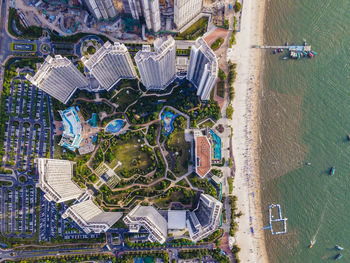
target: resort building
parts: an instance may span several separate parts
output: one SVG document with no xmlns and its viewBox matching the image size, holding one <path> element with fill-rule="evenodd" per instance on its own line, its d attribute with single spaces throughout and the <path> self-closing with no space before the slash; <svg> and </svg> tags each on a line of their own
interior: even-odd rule
<svg viewBox="0 0 350 263">
<path fill-rule="evenodd" d="M 193 130 L 194 140 L 194 145 L 195 167 L 195 172 L 199 177 L 204 178 L 211 170 L 212 164 L 221 164 L 222 158 L 222 147 L 221 138 L 209 127 L 204 130 L 204 135 L 201 130 Z"/>
<path fill-rule="evenodd" d="M 211 170 L 211 144 L 207 136 L 203 136 L 201 132 L 194 132 L 195 154 L 195 173 L 202 178 L 206 176 Z"/>
<path fill-rule="evenodd" d="M 154 207 L 150 206 L 144 206 L 138 205 L 122 219 L 128 226 L 130 232 L 139 232 L 141 227 L 145 228 L 149 232 L 148 240 L 152 242 L 158 242 L 162 244 L 166 241 L 167 237 L 167 225 L 168 225 L 166 220 Z"/>
<path fill-rule="evenodd" d="M 58 100 L 63 103 L 66 104 L 77 89 L 87 87 L 89 84 L 88 80 L 84 76 L 74 65 L 69 59 L 60 55 L 56 55 L 54 58 L 48 55 L 44 62 L 34 76 L 26 75 L 26 77 L 31 83 Z"/>
<path fill-rule="evenodd" d="M 113 0 L 84 0 L 85 3 L 88 8 L 93 16 L 98 20 L 108 20 L 113 18 L 117 16 L 117 11 L 114 5 Z"/>
<path fill-rule="evenodd" d="M 211 48 L 207 44 L 203 38 L 198 38 L 194 44 L 191 49 L 190 60 L 187 75 L 187 79 L 195 85 L 197 89 L 197 95 L 200 96 L 201 100 L 209 100 L 211 91 L 215 85 L 218 75 L 218 62 L 216 56 Z"/>
<path fill-rule="evenodd" d="M 59 203 L 67 201 L 78 198 L 83 192 L 72 180 L 73 172 L 73 167 L 74 163 L 66 160 L 51 159 L 41 158 L 36 159 L 38 173 L 39 177 L 39 181 L 36 186 L 40 188 L 45 194 L 44 197 L 49 201 L 53 201 Z"/>
<path fill-rule="evenodd" d="M 189 216 L 186 222 L 190 237 L 192 241 L 196 242 L 208 236 L 218 229 L 221 223 L 221 215 L 223 204 L 211 196 L 206 194 L 201 194 L 197 207 L 193 212 L 189 212 Z"/>
<path fill-rule="evenodd" d="M 98 233 L 105 232 L 124 215 L 120 212 L 105 212 L 94 203 L 90 196 L 89 198 L 76 204 L 74 204 L 67 209 L 62 216 L 63 219 L 69 217 L 81 227 L 86 234 L 91 232 Z"/>
<path fill-rule="evenodd" d="M 190 22 L 201 12 L 203 4 L 203 0 L 174 0 L 174 22 L 177 28 L 178 29 L 182 28 L 185 25 Z"/>
<path fill-rule="evenodd" d="M 79 108 L 73 106 L 63 111 L 59 111 L 62 119 L 62 124 L 63 128 L 61 142 L 60 140 L 59 145 L 68 149 L 74 152 L 77 148 L 80 154 L 85 154 L 93 151 L 95 148 L 94 142 L 97 138 L 97 134 L 99 130 L 97 126 L 97 115 L 93 114 L 92 119 L 85 121 L 81 113 Z"/>
<path fill-rule="evenodd" d="M 163 39 L 159 38 L 154 43 L 154 52 L 149 45 L 143 45 L 142 50 L 138 51 L 135 56 L 135 61 L 137 65 L 141 78 L 143 85 L 149 90 L 162 90 L 166 88 L 175 78 L 176 74 L 175 57 L 176 53 L 175 41 L 170 35 L 167 39 Z"/>
<path fill-rule="evenodd" d="M 88 59 L 83 56 L 81 59 L 85 66 L 96 79 L 102 87 L 104 89 L 108 91 L 122 79 L 130 79 L 137 78 L 137 74 L 128 50 L 125 45 L 117 42 L 116 41 L 113 45 L 108 41 Z"/>
</svg>

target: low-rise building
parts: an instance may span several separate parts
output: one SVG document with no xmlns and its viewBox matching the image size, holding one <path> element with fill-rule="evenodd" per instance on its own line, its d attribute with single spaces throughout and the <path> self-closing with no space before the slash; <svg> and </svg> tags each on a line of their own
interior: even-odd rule
<svg viewBox="0 0 350 263">
<path fill-rule="evenodd" d="M 105 212 L 94 203 L 91 197 L 87 199 L 71 206 L 66 210 L 62 216 L 63 219 L 69 217 L 81 227 L 86 234 L 91 232 L 98 233 L 105 232 L 124 215 L 120 212 Z"/>
<path fill-rule="evenodd" d="M 143 227 L 148 231 L 149 235 L 148 237 L 149 241 L 154 242 L 164 243 L 167 238 L 167 229 L 168 231 L 167 225 L 168 225 L 166 220 L 154 207 L 150 206 L 144 206 L 138 205 L 128 213 L 122 220 L 128 225 L 130 232 L 139 232 L 140 228 Z"/>
<path fill-rule="evenodd" d="M 83 192 L 72 180 L 73 172 L 73 167 L 74 163 L 66 160 L 49 159 L 43 158 L 36 159 L 39 181 L 36 186 L 40 188 L 45 194 L 44 197 L 49 201 L 53 201 L 59 203 L 67 201 L 78 198 Z"/>
</svg>

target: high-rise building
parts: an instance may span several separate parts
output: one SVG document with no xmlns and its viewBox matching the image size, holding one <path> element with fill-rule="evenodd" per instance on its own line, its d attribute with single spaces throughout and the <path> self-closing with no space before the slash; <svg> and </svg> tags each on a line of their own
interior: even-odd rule
<svg viewBox="0 0 350 263">
<path fill-rule="evenodd" d="M 195 85 L 197 89 L 197 95 L 201 97 L 202 100 L 208 100 L 210 97 L 210 93 L 212 89 L 215 85 L 218 75 L 218 64 L 216 56 L 212 49 L 209 47 L 203 38 L 198 38 L 194 44 L 191 49 L 190 60 L 187 75 L 187 79 Z"/>
<path fill-rule="evenodd" d="M 36 185 L 45 193 L 44 197 L 49 201 L 53 201 L 59 203 L 78 198 L 83 192 L 72 180 L 73 172 L 73 163 L 69 161 L 65 160 L 38 158 L 36 160 L 39 177 L 39 181 Z"/>
<path fill-rule="evenodd" d="M 128 79 L 137 78 L 137 74 L 129 53 L 125 45 L 115 42 L 113 46 L 108 40 L 99 50 L 88 59 L 84 57 L 80 58 L 84 64 L 90 72 L 96 79 L 103 88 L 107 90 L 111 89 L 120 79 L 126 78 Z"/>
<path fill-rule="evenodd" d="M 113 2 L 113 0 L 85 0 L 85 2 L 88 8 L 94 17 L 95 16 L 98 20 L 102 19 L 107 20 L 113 18 L 117 16 L 117 11 Z"/>
<path fill-rule="evenodd" d="M 160 13 L 159 4 L 159 0 L 141 0 L 142 4 L 143 15 L 145 19 L 147 27 L 149 30 L 153 30 L 154 32 L 158 32 L 161 28 Z"/>
<path fill-rule="evenodd" d="M 154 242 L 164 243 L 167 238 L 167 221 L 154 207 L 150 206 L 144 206 L 138 205 L 128 213 L 122 220 L 128 225 L 130 232 L 138 232 L 142 226 L 144 228 L 150 233 L 148 237 L 149 241 Z"/>
<path fill-rule="evenodd" d="M 174 22 L 178 29 L 182 28 L 182 27 L 188 23 L 200 13 L 202 9 L 203 4 L 203 0 L 174 0 Z"/>
<path fill-rule="evenodd" d="M 197 207 L 193 212 L 189 212 L 189 216 L 186 222 L 190 237 L 194 242 L 196 242 L 208 236 L 214 232 L 219 228 L 220 221 L 223 204 L 211 196 L 206 194 L 201 194 Z"/>
<path fill-rule="evenodd" d="M 124 5 L 124 9 L 126 12 L 130 12 L 133 18 L 134 19 L 138 20 L 141 16 L 145 18 L 146 25 L 149 30 L 153 30 L 154 32 L 158 32 L 161 28 L 160 13 L 159 4 L 159 0 L 123 0 Z"/>
<path fill-rule="evenodd" d="M 88 80 L 84 76 L 74 65 L 68 58 L 57 55 L 55 57 L 47 56 L 44 62 L 34 76 L 27 75 L 26 77 L 31 83 L 50 95 L 63 103 L 67 103 L 76 90 L 79 88 L 87 87 L 89 84 Z"/>
<path fill-rule="evenodd" d="M 142 83 L 147 89 L 152 90 L 160 90 L 164 89 L 174 80 L 176 72 L 175 60 L 176 50 L 175 45 L 175 41 L 171 36 L 166 39 L 157 39 L 154 43 L 154 52 L 149 45 L 143 45 L 142 50 L 138 51 L 135 56 L 135 61 L 137 65 L 141 78 Z"/>
<path fill-rule="evenodd" d="M 124 215 L 120 212 L 105 212 L 94 203 L 90 196 L 89 198 L 71 206 L 66 210 L 62 216 L 63 219 L 69 217 L 81 227 L 86 234 L 91 232 L 98 233 L 105 232 L 116 222 Z"/>
</svg>

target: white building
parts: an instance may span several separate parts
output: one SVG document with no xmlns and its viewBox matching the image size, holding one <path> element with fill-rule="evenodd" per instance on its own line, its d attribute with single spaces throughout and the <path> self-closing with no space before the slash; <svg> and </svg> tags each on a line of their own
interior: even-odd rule
<svg viewBox="0 0 350 263">
<path fill-rule="evenodd" d="M 149 90 L 162 90 L 166 88 L 175 78 L 176 72 L 176 67 L 175 58 L 176 52 L 175 41 L 171 36 L 166 39 L 157 39 L 154 43 L 154 52 L 149 45 L 143 45 L 142 50 L 138 51 L 135 56 L 135 61 L 137 65 L 141 78 L 143 85 Z"/>
<path fill-rule="evenodd" d="M 145 19 L 146 25 L 149 30 L 153 30 L 154 32 L 158 32 L 161 28 L 160 12 L 159 5 L 159 0 L 123 0 L 124 8 L 125 12 L 130 12 L 133 18 L 134 19 L 138 20 L 142 15 Z"/>
<path fill-rule="evenodd" d="M 214 232 L 219 228 L 221 221 L 221 215 L 223 204 L 211 196 L 206 194 L 201 194 L 199 202 L 196 209 L 190 213 L 189 211 L 189 216 L 186 222 L 190 237 L 194 242 L 196 242 L 208 236 Z"/>
<path fill-rule="evenodd" d="M 117 11 L 114 5 L 113 0 L 85 0 L 85 3 L 92 14 L 95 18 L 99 20 L 102 19 L 107 20 L 113 18 L 117 16 Z"/>
<path fill-rule="evenodd" d="M 178 29 L 182 28 L 182 27 L 188 23 L 200 13 L 202 9 L 203 4 L 203 0 L 174 0 L 174 22 Z"/>
<path fill-rule="evenodd" d="M 195 85 L 197 89 L 197 95 L 201 97 L 202 100 L 209 100 L 211 91 L 215 85 L 218 75 L 218 62 L 215 54 L 211 48 L 207 44 L 203 38 L 198 38 L 194 44 L 191 49 L 190 60 L 187 75 L 187 79 Z"/>
<path fill-rule="evenodd" d="M 116 222 L 124 215 L 120 212 L 105 212 L 98 207 L 93 201 L 91 197 L 88 199 L 80 202 L 71 206 L 66 210 L 62 216 L 63 219 L 69 217 L 80 226 L 83 230 L 87 234 L 91 232 L 98 233 L 105 232 Z"/>
<path fill-rule="evenodd" d="M 88 80 L 84 76 L 74 65 L 68 58 L 57 55 L 54 58 L 49 55 L 46 58 L 44 62 L 34 76 L 26 75 L 26 77 L 31 83 L 50 95 L 63 103 L 67 103 L 76 90 L 79 88 L 87 87 L 89 84 Z"/>
<path fill-rule="evenodd" d="M 167 237 L 167 222 L 164 217 L 160 215 L 158 211 L 152 206 L 142 206 L 138 205 L 124 217 L 123 220 L 128 226 L 130 232 L 139 232 L 141 227 L 145 228 L 149 233 L 148 239 L 152 242 L 158 242 L 162 244 L 166 241 Z"/>
<path fill-rule="evenodd" d="M 59 203 L 78 198 L 83 192 L 72 180 L 73 171 L 73 167 L 74 163 L 66 160 L 49 159 L 43 158 L 36 159 L 39 181 L 36 186 L 40 188 L 45 194 L 44 197 L 49 201 L 53 201 Z"/>
<path fill-rule="evenodd" d="M 88 59 L 84 57 L 80 58 L 84 64 L 90 72 L 104 89 L 109 90 L 120 80 L 125 78 L 128 79 L 137 78 L 137 74 L 129 53 L 125 45 L 117 42 L 116 41 L 113 45 L 108 41 Z"/>
</svg>

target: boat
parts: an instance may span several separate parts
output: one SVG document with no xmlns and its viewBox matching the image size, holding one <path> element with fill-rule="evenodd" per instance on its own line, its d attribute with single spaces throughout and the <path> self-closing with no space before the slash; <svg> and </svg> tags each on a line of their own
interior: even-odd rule
<svg viewBox="0 0 350 263">
<path fill-rule="evenodd" d="M 307 162 L 306 165 L 311 166 L 311 162 Z"/>
<path fill-rule="evenodd" d="M 302 54 L 305 56 L 307 56 L 307 53 L 304 51 L 302 51 Z"/>
<path fill-rule="evenodd" d="M 350 134 L 348 134 L 347 137 L 350 142 Z"/>
<path fill-rule="evenodd" d="M 337 245 L 334 247 L 338 250 L 340 250 L 340 251 L 344 249 L 344 248 L 338 245 Z"/>
<path fill-rule="evenodd" d="M 284 51 L 282 47 L 280 50 L 282 53 Z"/>
<path fill-rule="evenodd" d="M 282 52 L 281 51 L 280 47 L 278 50 L 278 53 Z"/>
<path fill-rule="evenodd" d="M 332 176 L 335 174 L 335 167 L 332 167 L 330 170 L 329 175 Z"/>
<path fill-rule="evenodd" d="M 297 59 L 300 59 L 300 53 L 298 51 L 297 55 Z"/>
<path fill-rule="evenodd" d="M 309 248 L 312 248 L 313 246 L 312 242 L 311 244 L 310 242 Z"/>
<path fill-rule="evenodd" d="M 286 41 L 285 46 L 289 46 L 289 43 L 287 42 Z"/>
<path fill-rule="evenodd" d="M 283 60 L 287 60 L 289 58 L 287 56 L 282 58 Z M 349 140 L 350 140 L 350 139 L 349 138 Z"/>
<path fill-rule="evenodd" d="M 318 54 L 317 53 L 313 51 L 310 51 L 314 56 Z"/>
<path fill-rule="evenodd" d="M 336 255 L 335 260 L 338 260 L 342 258 L 344 256 L 340 253 Z"/>
<path fill-rule="evenodd" d="M 272 53 L 272 54 L 276 54 L 276 53 L 275 49 Z"/>
</svg>

